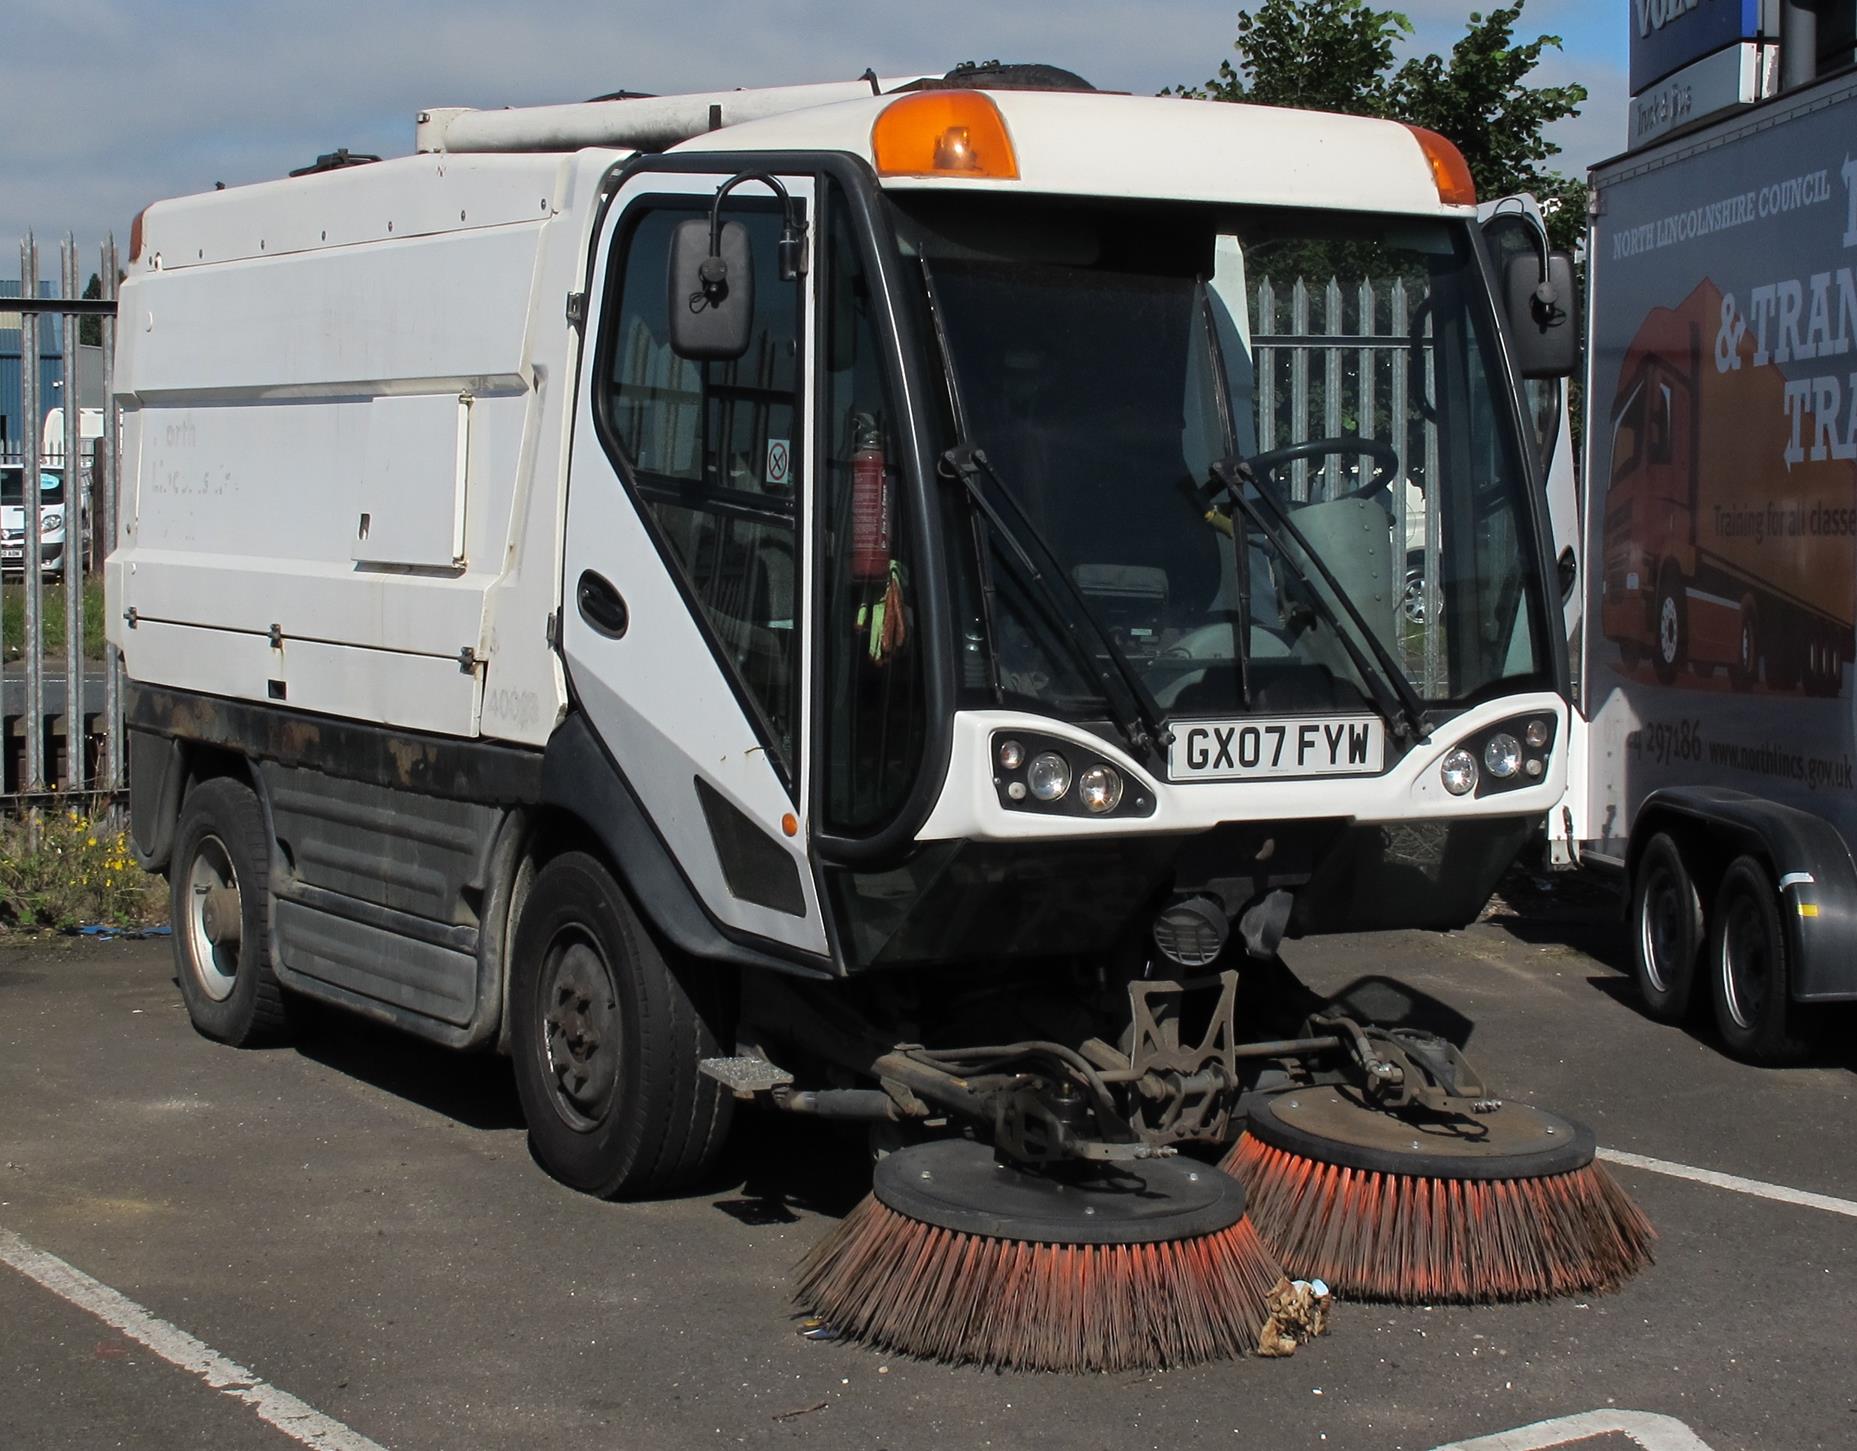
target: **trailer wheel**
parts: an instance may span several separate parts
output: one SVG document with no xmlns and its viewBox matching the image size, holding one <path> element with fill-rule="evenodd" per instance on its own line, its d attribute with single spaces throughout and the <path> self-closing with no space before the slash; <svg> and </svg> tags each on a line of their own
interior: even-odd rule
<svg viewBox="0 0 1857 1451">
<path fill-rule="evenodd" d="M 1728 671 L 1731 687 L 1737 691 L 1747 691 L 1759 677 L 1761 664 L 1760 625 L 1757 604 L 1751 596 L 1744 596 L 1741 601 L 1737 648 L 1737 658 Z"/>
<path fill-rule="evenodd" d="M 1654 834 L 1639 860 L 1634 879 L 1631 905 L 1634 978 L 1647 1015 L 1660 1022 L 1677 1023 L 1689 1017 L 1697 964 L 1703 947 L 1703 917 L 1699 895 L 1676 842 L 1667 833 Z"/>
<path fill-rule="evenodd" d="M 1770 627 L 1770 633 L 1763 650 L 1764 678 L 1769 689 L 1789 692 L 1798 688 L 1801 680 L 1804 649 L 1796 632 L 1785 630 L 1783 623 Z"/>
<path fill-rule="evenodd" d="M 172 932 L 178 980 L 184 1002 L 195 1028 L 204 1035 L 238 1047 L 283 1040 L 289 1030 L 287 1004 L 271 967 L 268 922 L 269 845 L 262 807 L 250 788 L 227 776 L 201 782 L 187 795 L 178 824 L 169 873 Z"/>
<path fill-rule="evenodd" d="M 603 1197 L 638 1197 L 672 1191 L 712 1168 L 725 1142 L 733 1099 L 698 1070 L 700 1059 L 720 1055 L 717 1039 L 683 979 L 660 952 L 617 883 L 595 857 L 573 851 L 552 859 L 537 873 L 519 920 L 514 943 L 510 1008 L 512 1057 L 532 1151 L 544 1169 L 568 1186 Z"/>
<path fill-rule="evenodd" d="M 1674 565 L 1666 565 L 1661 575 L 1656 607 L 1653 664 L 1658 680 L 1667 685 L 1672 683 L 1687 659 L 1687 600 L 1680 576 Z"/>
<path fill-rule="evenodd" d="M 1710 946 L 1716 1023 L 1724 1043 L 1735 1055 L 1753 1062 L 1773 1064 L 1794 1061 L 1807 1052 L 1808 1042 L 1793 1030 L 1794 1006 L 1790 1000 L 1790 966 L 1774 882 L 1762 864 L 1751 856 L 1740 856 L 1729 865 L 1718 890 Z"/>
</svg>

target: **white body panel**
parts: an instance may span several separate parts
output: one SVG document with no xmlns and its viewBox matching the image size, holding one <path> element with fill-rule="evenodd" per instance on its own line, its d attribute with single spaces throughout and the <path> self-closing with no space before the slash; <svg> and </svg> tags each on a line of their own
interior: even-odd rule
<svg viewBox="0 0 1857 1451">
<path fill-rule="evenodd" d="M 123 285 L 117 382 L 126 420 L 120 537 L 108 569 L 109 617 L 132 679 L 413 728 L 542 744 L 566 707 L 565 681 L 546 641 L 547 617 L 558 604 L 565 406 L 555 382 L 570 371 L 574 338 L 562 305 L 584 265 L 586 213 L 572 198 L 614 158 L 590 152 L 576 157 L 406 159 L 163 205 L 152 213 L 150 257 Z"/>
<path fill-rule="evenodd" d="M 1112 824 L 1084 817 L 1009 810 L 999 804 L 990 747 L 996 731 L 1033 732 L 1074 742 L 1122 770 L 1131 790 L 1153 797 L 1156 809 L 1146 817 L 1123 816 L 1112 823 L 1113 834 L 1133 836 L 1198 832 L 1226 822 L 1330 817 L 1367 823 L 1524 816 L 1549 810 L 1566 789 L 1567 752 L 1558 744 L 1539 783 L 1483 796 L 1453 797 L 1442 786 L 1438 767 L 1451 748 L 1498 721 L 1533 713 L 1556 720 L 1556 742 L 1566 740 L 1567 706 L 1557 695 L 1513 695 L 1464 712 L 1381 776 L 1316 779 L 1164 782 L 1142 768 L 1110 741 L 1065 723 L 1011 711 L 964 711 L 955 718 L 954 745 L 945 790 L 921 834 L 923 839 L 1005 840 L 1106 835 Z"/>
</svg>

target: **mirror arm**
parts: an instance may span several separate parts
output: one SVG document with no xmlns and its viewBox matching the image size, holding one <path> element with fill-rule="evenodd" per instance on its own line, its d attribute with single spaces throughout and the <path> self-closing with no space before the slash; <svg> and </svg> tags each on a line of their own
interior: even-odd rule
<svg viewBox="0 0 1857 1451">
<path fill-rule="evenodd" d="M 794 281 L 806 271 L 805 246 L 806 226 L 798 218 L 797 208 L 787 190 L 777 177 L 764 172 L 742 171 L 729 178 L 718 188 L 711 205 L 709 254 L 699 269 L 705 299 L 713 306 L 727 293 L 727 266 L 721 255 L 721 209 L 724 198 L 736 186 L 748 181 L 759 181 L 779 196 L 783 210 L 782 231 L 777 250 L 780 278 L 784 281 Z"/>
</svg>

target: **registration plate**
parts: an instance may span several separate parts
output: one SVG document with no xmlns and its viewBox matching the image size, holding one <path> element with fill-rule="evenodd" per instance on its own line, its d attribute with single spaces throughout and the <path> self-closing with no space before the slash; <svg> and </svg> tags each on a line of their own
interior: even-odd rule
<svg viewBox="0 0 1857 1451">
<path fill-rule="evenodd" d="M 1221 780 L 1368 775 L 1382 771 L 1384 756 L 1384 721 L 1376 716 L 1352 717 L 1323 716 L 1172 722 L 1173 741 L 1168 755 L 1171 780 Z"/>
<path fill-rule="evenodd" d="M 23 546 L 0 548 L 0 558 L 8 561 L 23 560 L 24 554 Z"/>
</svg>

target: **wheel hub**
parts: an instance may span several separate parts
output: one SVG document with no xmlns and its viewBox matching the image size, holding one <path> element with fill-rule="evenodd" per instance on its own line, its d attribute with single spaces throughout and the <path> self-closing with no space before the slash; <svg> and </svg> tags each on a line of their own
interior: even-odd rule
<svg viewBox="0 0 1857 1451">
<path fill-rule="evenodd" d="M 617 1006 L 611 976 L 603 958 L 589 943 L 575 942 L 558 951 L 543 984 L 543 1024 L 547 1057 L 553 1081 L 563 1105 L 570 1110 L 570 1121 L 596 1118 L 603 1112 L 617 1078 Z"/>
</svg>

